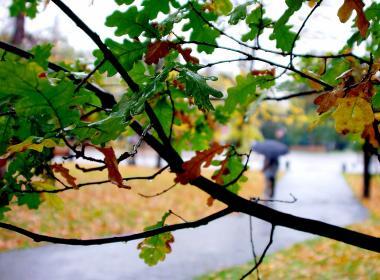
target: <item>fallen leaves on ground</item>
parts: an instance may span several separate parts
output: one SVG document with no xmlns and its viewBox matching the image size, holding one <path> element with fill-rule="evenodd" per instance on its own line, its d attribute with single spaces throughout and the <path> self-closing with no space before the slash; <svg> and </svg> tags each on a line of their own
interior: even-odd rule
<svg viewBox="0 0 380 280">
<path fill-rule="evenodd" d="M 13 205 L 13 210 L 7 213 L 5 222 L 17 225 L 39 233 L 63 237 L 82 238 L 93 238 L 102 236 L 117 235 L 141 231 L 146 227 L 155 223 L 161 219 L 163 213 L 170 209 L 187 220 L 192 221 L 211 214 L 224 208 L 224 204 L 216 201 L 212 208 L 205 205 L 208 195 L 198 189 L 190 187 L 175 188 L 161 196 L 147 199 L 141 197 L 136 193 L 155 194 L 172 185 L 175 175 L 166 171 L 153 181 L 129 181 L 132 190 L 121 189 L 110 183 L 85 187 L 79 190 L 72 190 L 56 195 L 63 200 L 63 212 L 43 202 L 39 209 L 31 211 L 26 208 Z M 0 229 L 0 251 L 12 249 L 36 246 L 42 245 L 13 232 Z M 250 179 L 242 185 L 241 195 L 246 198 L 261 195 L 264 186 L 262 174 L 255 172 L 249 171 L 245 174 Z M 104 180 L 108 178 L 107 170 L 90 173 L 84 173 L 74 168 L 74 162 L 63 165 L 70 170 L 70 174 L 77 178 L 77 183 Z M 120 164 L 119 169 L 122 176 L 146 176 L 155 173 L 158 169 L 130 166 Z M 167 224 L 182 222 L 172 215 L 167 220 Z M 203 173 L 208 177 L 212 177 L 212 172 L 207 170 Z"/>
</svg>

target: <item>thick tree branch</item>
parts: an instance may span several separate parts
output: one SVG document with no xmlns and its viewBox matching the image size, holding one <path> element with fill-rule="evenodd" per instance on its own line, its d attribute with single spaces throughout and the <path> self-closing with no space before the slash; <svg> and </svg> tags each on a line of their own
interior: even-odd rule
<svg viewBox="0 0 380 280">
<path fill-rule="evenodd" d="M 113 243 L 118 242 L 126 242 L 130 241 L 149 237 L 157 235 L 162 233 L 175 231 L 182 229 L 195 228 L 200 226 L 205 225 L 212 221 L 220 218 L 229 214 L 233 212 L 231 208 L 225 208 L 225 209 L 208 216 L 197 221 L 171 225 L 166 226 L 156 229 L 139 233 L 129 235 L 94 239 L 75 239 L 55 237 L 39 234 L 25 229 L 20 227 L 5 223 L 0 222 L 0 228 L 7 229 L 13 231 L 30 238 L 37 242 L 47 242 L 60 244 L 73 245 L 82 245 L 86 246 L 91 245 L 97 245 Z"/>
</svg>

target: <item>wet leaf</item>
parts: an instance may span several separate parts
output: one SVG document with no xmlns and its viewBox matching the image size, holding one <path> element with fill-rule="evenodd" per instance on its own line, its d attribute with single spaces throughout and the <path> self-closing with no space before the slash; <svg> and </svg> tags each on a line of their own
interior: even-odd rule
<svg viewBox="0 0 380 280">
<path fill-rule="evenodd" d="M 108 178 L 111 182 L 119 187 L 124 188 L 130 189 L 130 187 L 126 185 L 123 184 L 123 179 L 119 171 L 117 159 L 114 151 L 112 147 L 107 147 L 101 148 L 103 147 L 92 146 L 95 148 L 99 151 L 105 156 L 104 161 L 108 171 Z"/>
<path fill-rule="evenodd" d="M 221 154 L 228 145 L 221 145 L 217 143 L 213 143 L 209 149 L 202 151 L 197 151 L 195 156 L 190 159 L 182 164 L 182 169 L 185 170 L 181 173 L 177 173 L 175 180 L 175 182 L 180 183 L 185 185 L 186 184 L 200 176 L 202 164 L 205 168 L 211 165 L 212 160 L 217 154 Z"/>
<path fill-rule="evenodd" d="M 174 241 L 173 235 L 169 232 L 167 232 L 150 237 L 146 238 L 138 244 L 137 248 L 141 251 L 139 257 L 144 260 L 144 262 L 150 266 L 154 266 L 160 261 L 164 261 L 167 254 L 171 252 L 171 245 Z M 152 230 L 165 226 L 166 219 L 170 214 L 170 212 L 166 212 L 160 221 L 156 224 L 152 226 L 148 227 L 143 230 L 147 231 Z"/>
</svg>

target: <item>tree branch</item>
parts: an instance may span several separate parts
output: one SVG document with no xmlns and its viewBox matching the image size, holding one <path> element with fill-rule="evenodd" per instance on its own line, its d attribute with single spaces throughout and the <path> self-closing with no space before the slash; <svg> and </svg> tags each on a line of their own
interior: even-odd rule
<svg viewBox="0 0 380 280">
<path fill-rule="evenodd" d="M 0 228 L 7 229 L 13 231 L 30 238 L 37 242 L 47 242 L 59 244 L 74 245 L 82 245 L 86 246 L 91 245 L 97 245 L 113 243 L 118 242 L 126 242 L 130 241 L 149 237 L 168 232 L 179 230 L 181 229 L 194 228 L 207 224 L 212 221 L 220 218 L 229 214 L 233 212 L 231 208 L 225 208 L 225 209 L 208 216 L 197 221 L 177 224 L 165 226 L 157 229 L 129 235 L 94 239 L 77 239 L 63 238 L 44 235 L 33 232 L 17 226 L 6 223 L 0 222 Z"/>
</svg>

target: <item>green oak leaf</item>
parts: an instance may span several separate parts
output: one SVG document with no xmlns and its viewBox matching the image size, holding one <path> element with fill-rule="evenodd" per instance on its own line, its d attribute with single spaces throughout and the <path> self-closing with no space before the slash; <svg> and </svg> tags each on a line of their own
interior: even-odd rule
<svg viewBox="0 0 380 280">
<path fill-rule="evenodd" d="M 118 59 L 126 71 L 132 70 L 135 62 L 139 61 L 142 57 L 146 50 L 146 44 L 139 42 L 132 42 L 125 39 L 122 44 L 116 42 L 111 39 L 106 39 L 105 42 L 109 48 Z M 113 76 L 117 74 L 116 70 L 108 60 L 98 69 L 101 74 L 106 72 L 109 77 Z M 97 58 L 94 65 L 98 65 L 103 59 L 103 53 L 99 50 L 94 50 L 93 55 Z"/>
<path fill-rule="evenodd" d="M 117 138 L 122 132 L 126 130 L 130 120 L 130 117 L 141 114 L 144 110 L 145 102 L 164 88 L 164 82 L 172 68 L 164 68 L 161 72 L 154 77 L 150 79 L 146 86 L 142 88 L 139 93 L 128 92 L 124 94 L 119 102 L 113 109 L 110 115 L 105 118 L 89 124 L 83 123 L 73 130 L 81 140 L 89 140 L 94 144 L 101 144 Z"/>
<path fill-rule="evenodd" d="M 233 8 L 233 6 L 230 0 L 214 0 L 213 3 L 214 9 L 215 7 L 215 12 L 220 15 L 228 15 Z"/>
<path fill-rule="evenodd" d="M 239 105 L 244 108 L 252 102 L 258 98 L 257 88 L 262 88 L 262 89 L 270 87 L 274 84 L 273 77 L 271 76 L 256 76 L 249 74 L 245 75 L 247 76 L 239 75 L 236 78 L 236 86 L 232 87 L 227 90 L 228 95 L 224 106 L 225 112 L 231 114 Z"/>
<path fill-rule="evenodd" d="M 116 11 L 111 15 L 107 17 L 106 22 L 106 26 L 111 27 L 116 27 L 115 35 L 118 36 L 127 35 L 131 38 L 135 38 L 141 35 L 145 31 L 151 31 L 152 27 L 149 24 L 149 19 L 147 14 L 138 11 L 136 6 L 131 6 L 128 10 L 124 12 Z"/>
<path fill-rule="evenodd" d="M 157 18 L 158 15 L 161 11 L 163 14 L 167 14 L 171 11 L 170 10 L 169 0 L 159 0 L 161 1 L 153 0 L 143 0 L 142 5 L 144 7 L 143 11 L 148 15 L 148 18 L 152 20 L 153 19 Z"/>
<path fill-rule="evenodd" d="M 228 23 L 232 25 L 236 25 L 240 20 L 244 20 L 246 18 L 247 14 L 247 7 L 248 3 L 247 3 L 240 5 L 236 6 L 230 14 L 230 19 L 229 17 Z"/>
<path fill-rule="evenodd" d="M 150 266 L 154 266 L 160 261 L 164 261 L 167 254 L 171 252 L 171 247 L 170 243 L 174 243 L 174 236 L 169 232 L 167 232 L 150 237 L 146 238 L 141 242 L 139 243 L 137 248 L 141 251 L 139 257 L 144 260 L 144 262 Z M 170 212 L 166 212 L 160 221 L 154 225 L 143 229 L 146 231 L 152 230 L 163 227 L 167 218 L 170 214 Z"/>
<path fill-rule="evenodd" d="M 10 15 L 15 17 L 23 13 L 27 16 L 33 19 L 36 15 L 38 10 L 37 9 L 38 4 L 42 1 L 40 0 L 13 0 L 11 5 L 9 7 Z"/>
<path fill-rule="evenodd" d="M 186 93 L 190 96 L 194 96 L 194 101 L 200 110 L 214 110 L 214 108 L 210 101 L 209 95 L 219 98 L 223 97 L 223 94 L 219 91 L 211 87 L 207 83 L 207 78 L 198 74 L 187 69 L 183 69 L 180 73 L 180 79 L 183 80 L 186 86 Z"/>
<path fill-rule="evenodd" d="M 12 97 L 15 111 L 18 117 L 25 117 L 34 116 L 43 120 L 48 119 L 50 124 L 54 124 L 55 128 L 64 129 L 79 122 L 80 116 L 79 106 L 92 101 L 95 96 L 86 90 L 82 89 L 75 93 L 76 86 L 70 81 L 66 80 L 56 80 L 53 82 L 45 77 L 39 77 L 39 74 L 44 70 L 34 62 L 25 64 L 11 61 L 0 61 L 0 95 L 4 97 Z"/>
<path fill-rule="evenodd" d="M 276 40 L 276 47 L 286 52 L 290 52 L 295 38 L 296 34 L 290 30 L 292 26 L 287 24 L 287 23 L 292 15 L 301 8 L 303 0 L 286 0 L 286 5 L 287 3 L 288 8 L 282 16 L 278 19 L 273 28 L 273 32 L 270 36 L 270 40 Z"/>
<path fill-rule="evenodd" d="M 18 205 L 25 205 L 30 209 L 38 209 L 39 205 L 43 202 L 42 201 L 39 194 L 37 193 L 27 193 L 21 194 L 20 193 L 16 194 L 17 198 L 18 198 L 17 201 Z"/>
<path fill-rule="evenodd" d="M 190 36 L 190 40 L 208 44 L 210 45 L 201 45 L 201 44 L 196 47 L 199 52 L 204 52 L 210 55 L 215 49 L 212 45 L 216 45 L 216 40 L 220 35 L 219 31 L 212 28 L 206 24 L 192 8 L 191 8 L 188 14 L 184 18 L 189 19 L 188 23 L 183 26 L 183 31 L 192 30 Z M 201 11 L 200 6 L 193 3 L 195 8 L 206 20 L 211 21 L 216 20 L 217 16 L 214 14 Z"/>
<path fill-rule="evenodd" d="M 37 45 L 30 50 L 30 52 L 34 55 L 33 59 L 29 60 L 32 62 L 33 61 L 37 63 L 39 65 L 45 70 L 47 70 L 49 61 L 48 60 L 51 54 L 51 49 L 52 51 L 53 45 L 51 44 L 46 44 L 42 45 Z"/>
</svg>

